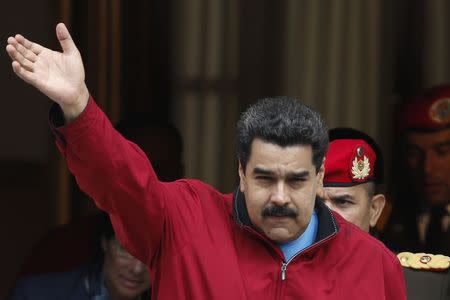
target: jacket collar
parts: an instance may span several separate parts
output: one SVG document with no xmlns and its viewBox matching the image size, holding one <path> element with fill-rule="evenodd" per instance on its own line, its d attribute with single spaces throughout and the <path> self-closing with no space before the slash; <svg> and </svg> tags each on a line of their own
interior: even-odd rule
<svg viewBox="0 0 450 300">
<path fill-rule="evenodd" d="M 320 199 L 316 198 L 315 204 L 315 208 L 318 218 L 318 227 L 317 236 L 315 242 L 323 240 L 337 233 L 339 229 L 337 222 L 331 211 Z M 240 226 L 244 226 L 253 227 L 248 213 L 246 204 L 245 200 L 245 196 L 238 187 L 233 194 L 233 210 L 234 217 L 236 221 Z"/>
</svg>

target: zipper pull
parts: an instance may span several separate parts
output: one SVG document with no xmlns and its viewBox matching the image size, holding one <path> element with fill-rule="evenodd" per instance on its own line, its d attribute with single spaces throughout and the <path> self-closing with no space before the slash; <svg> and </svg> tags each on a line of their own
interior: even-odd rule
<svg viewBox="0 0 450 300">
<path fill-rule="evenodd" d="M 283 282 L 286 278 L 286 275 L 287 263 L 283 262 L 281 266 L 281 279 Z"/>
</svg>

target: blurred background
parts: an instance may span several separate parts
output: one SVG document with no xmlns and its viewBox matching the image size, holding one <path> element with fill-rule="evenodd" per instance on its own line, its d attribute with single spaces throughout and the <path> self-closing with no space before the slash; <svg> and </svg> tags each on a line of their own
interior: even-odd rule
<svg viewBox="0 0 450 300">
<path fill-rule="evenodd" d="M 20 33 L 33 40 L 54 49 L 59 49 L 54 29 L 58 22 L 66 22 L 84 59 L 89 91 L 114 123 L 138 112 L 150 118 L 171 122 L 180 130 L 184 143 L 185 176 L 199 178 L 225 192 L 233 190 L 237 181 L 237 166 L 234 155 L 234 140 L 235 124 L 241 111 L 251 103 L 262 97 L 277 95 L 295 96 L 322 113 L 330 127 L 349 126 L 365 131 L 378 140 L 386 154 L 388 182 L 390 170 L 396 166 L 392 156 L 394 111 L 399 103 L 425 87 L 450 81 L 450 2 L 443 0 L 364 0 L 281 0 L 191 0 L 187 1 L 165 0 L 44 0 L 3 1 L 0 16 L 1 39 L 5 47 L 8 36 Z M 81 198 L 74 181 L 54 146 L 47 122 L 50 101 L 15 76 L 5 51 L 0 52 L 0 79 L 2 90 L 2 103 L 0 111 L 0 218 L 2 222 L 0 256 L 0 299 L 6 295 L 34 243 L 51 227 L 72 221 L 91 209 Z"/>
</svg>

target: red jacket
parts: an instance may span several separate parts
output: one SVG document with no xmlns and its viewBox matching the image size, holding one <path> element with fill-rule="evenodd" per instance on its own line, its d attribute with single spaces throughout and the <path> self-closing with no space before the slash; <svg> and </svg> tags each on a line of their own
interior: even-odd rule
<svg viewBox="0 0 450 300">
<path fill-rule="evenodd" d="M 54 130 L 58 145 L 81 188 L 92 197 L 100 208 L 109 212 L 117 235 L 126 248 L 150 268 L 153 286 L 153 299 L 340 299 L 389 300 L 406 299 L 403 275 L 397 259 L 383 244 L 332 212 L 320 201 L 315 202 L 319 222 L 316 242 L 293 258 L 286 266 L 280 249 L 252 227 L 246 210 L 245 199 L 240 192 L 225 195 L 198 180 L 181 180 L 169 183 L 159 182 L 145 154 L 134 144 L 128 141 L 115 131 L 103 113 L 91 98 L 85 110 L 73 123 Z M 55 129 L 57 125 L 56 114 L 54 110 L 50 117 Z"/>
</svg>

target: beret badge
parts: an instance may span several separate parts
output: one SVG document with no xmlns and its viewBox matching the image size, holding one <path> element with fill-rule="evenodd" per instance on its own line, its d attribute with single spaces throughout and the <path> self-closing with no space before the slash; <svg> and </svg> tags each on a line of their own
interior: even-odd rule
<svg viewBox="0 0 450 300">
<path fill-rule="evenodd" d="M 429 110 L 429 117 L 434 121 L 440 124 L 445 124 L 450 122 L 450 98 L 443 98 L 438 100 L 432 104 Z"/>
<path fill-rule="evenodd" d="M 369 176 L 371 168 L 370 167 L 370 162 L 368 157 L 364 155 L 364 149 L 361 145 L 356 147 L 355 155 L 352 161 L 352 165 L 351 169 L 352 179 L 356 181 L 363 181 Z"/>
</svg>

